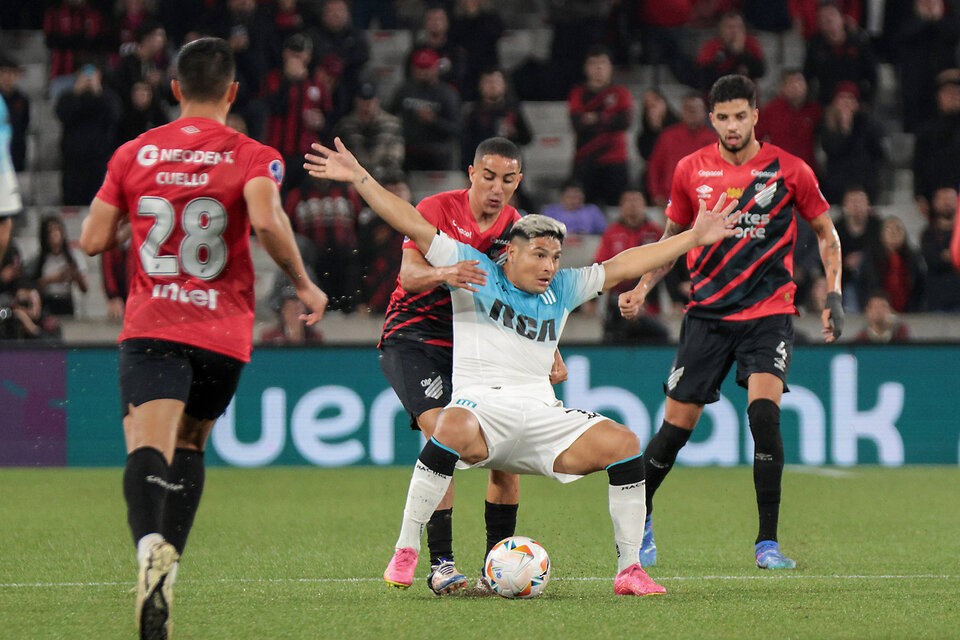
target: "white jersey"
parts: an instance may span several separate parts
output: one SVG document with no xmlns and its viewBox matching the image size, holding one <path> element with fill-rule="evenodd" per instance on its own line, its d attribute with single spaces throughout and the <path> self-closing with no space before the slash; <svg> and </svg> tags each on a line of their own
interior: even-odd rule
<svg viewBox="0 0 960 640">
<path fill-rule="evenodd" d="M 10 153 L 10 146 L 12 134 L 8 111 L 4 100 L 0 96 L 0 217 L 6 217 L 18 213 L 22 207 L 17 178 Z"/>
<path fill-rule="evenodd" d="M 464 260 L 478 260 L 480 268 L 487 272 L 486 284 L 475 293 L 458 288 L 451 288 L 454 336 L 453 361 L 453 392 L 474 386 L 501 387 L 506 391 L 541 398 L 547 403 L 556 399 L 549 377 L 559 339 L 570 312 L 581 304 L 599 295 L 606 277 L 603 265 L 559 270 L 547 290 L 541 294 L 528 293 L 517 288 L 508 280 L 502 268 L 476 249 L 438 232 L 425 256 L 433 266 L 448 266 Z"/>
</svg>

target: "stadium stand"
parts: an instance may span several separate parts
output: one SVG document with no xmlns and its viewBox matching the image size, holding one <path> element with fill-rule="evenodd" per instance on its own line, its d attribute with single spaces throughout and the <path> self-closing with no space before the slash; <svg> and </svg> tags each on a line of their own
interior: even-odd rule
<svg viewBox="0 0 960 640">
<path fill-rule="evenodd" d="M 32 99 L 31 124 L 28 133 L 28 170 L 19 176 L 26 210 L 17 222 L 16 238 L 26 256 L 36 253 L 36 223 L 45 212 L 60 211 L 60 169 L 59 146 L 61 127 L 46 92 L 48 53 L 42 31 L 3 31 L 3 48 L 20 62 L 24 71 L 19 86 Z M 915 206 L 912 193 L 913 176 L 910 168 L 915 138 L 901 127 L 896 68 L 885 62 L 880 65 L 874 113 L 884 128 L 889 161 L 888 175 L 883 176 L 887 188 L 876 206 L 880 215 L 896 215 L 904 221 L 911 242 L 917 243 L 926 222 Z M 563 180 L 569 176 L 575 144 L 565 101 L 524 103 L 523 108 L 535 134 L 532 142 L 524 148 L 525 187 L 536 204 L 554 199 Z M 497 46 L 502 66 L 511 72 L 530 59 L 547 60 L 552 32 L 544 21 L 545 3 L 526 0 L 504 0 L 495 4 L 507 27 Z M 411 29 L 386 30 L 376 29 L 367 32 L 371 55 L 365 73 L 376 82 L 381 100 L 387 102 L 405 77 L 404 67 L 415 38 Z M 805 56 L 805 43 L 797 33 L 751 32 L 763 42 L 770 68 L 759 84 L 762 104 L 775 93 L 780 72 L 785 67 L 801 67 Z M 665 66 L 654 67 L 632 61 L 616 70 L 615 82 L 626 84 L 637 102 L 646 88 L 656 85 L 675 107 L 689 88 L 676 82 Z M 93 339 L 101 332 L 108 334 L 117 328 L 100 321 L 106 316 L 99 281 L 99 261 L 91 260 L 88 265 L 91 284 L 80 320 L 66 323 L 67 340 L 77 337 Z M 420 172 L 408 177 L 415 200 L 437 191 L 466 186 L 466 178 L 461 172 Z M 371 319 L 369 332 L 355 313 L 342 332 L 335 328 L 341 315 L 332 313 L 325 331 L 329 341 L 375 339 L 380 318 Z M 960 330 L 951 322 L 910 318 L 918 337 L 958 337 Z M 565 264 L 586 264 L 592 256 L 589 239 L 566 247 Z M 257 281 L 257 296 L 269 289 L 273 271 L 261 250 L 254 248 L 260 272 Z M 572 329 L 567 332 L 568 339 L 600 339 L 599 322 L 591 318 L 595 331 Z M 64 210 L 71 237 L 77 237 L 83 210 Z M 641 162 L 632 143 L 630 147 L 630 177 L 639 175 Z M 695 31 L 692 46 L 713 33 L 711 29 Z M 635 139 L 639 117 L 635 117 L 629 140 Z M 579 317 L 572 324 L 585 322 Z"/>
</svg>

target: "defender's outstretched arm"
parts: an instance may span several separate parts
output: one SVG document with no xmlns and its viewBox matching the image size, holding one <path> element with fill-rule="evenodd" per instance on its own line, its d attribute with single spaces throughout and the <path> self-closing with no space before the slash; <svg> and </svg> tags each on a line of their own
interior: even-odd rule
<svg viewBox="0 0 960 640">
<path fill-rule="evenodd" d="M 351 183 L 372 210 L 395 229 L 413 240 L 422 253 L 426 254 L 438 230 L 426 221 L 414 207 L 401 198 L 391 193 L 376 181 L 337 137 L 334 141 L 335 149 L 328 148 L 318 143 L 311 144 L 317 154 L 306 154 L 304 167 L 312 177 Z"/>
</svg>

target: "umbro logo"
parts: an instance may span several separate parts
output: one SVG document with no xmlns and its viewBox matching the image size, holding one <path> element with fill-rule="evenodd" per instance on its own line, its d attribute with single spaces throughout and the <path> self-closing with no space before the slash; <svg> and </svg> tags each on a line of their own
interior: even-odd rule
<svg viewBox="0 0 960 640">
<path fill-rule="evenodd" d="M 442 396 L 443 390 L 442 378 L 438 376 L 432 379 L 428 378 L 421 380 L 421 385 L 424 389 L 424 396 L 438 399 Z"/>
<path fill-rule="evenodd" d="M 680 366 L 679 368 L 673 369 L 670 374 L 667 381 L 667 386 L 670 391 L 674 390 L 679 381 L 683 375 L 685 368 Z"/>
<path fill-rule="evenodd" d="M 703 184 L 696 188 L 696 192 L 699 199 L 709 199 L 713 192 L 713 188 L 708 185 Z"/>
</svg>

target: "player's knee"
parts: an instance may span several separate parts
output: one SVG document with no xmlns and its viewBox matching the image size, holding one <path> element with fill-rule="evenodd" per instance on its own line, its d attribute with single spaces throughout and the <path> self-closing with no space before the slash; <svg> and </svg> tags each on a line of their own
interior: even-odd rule
<svg viewBox="0 0 960 640">
<path fill-rule="evenodd" d="M 490 485 L 495 487 L 502 492 L 518 492 L 520 481 L 519 475 L 513 474 L 498 470 L 491 470 L 489 481 Z"/>
<path fill-rule="evenodd" d="M 629 457 L 638 456 L 641 452 L 641 445 L 638 437 L 626 426 L 617 424 L 613 428 L 614 437 L 610 437 L 608 441 L 610 445 L 606 457 L 610 459 L 605 464 L 611 464 Z"/>
<path fill-rule="evenodd" d="M 783 445 L 780 427 L 780 408 L 774 401 L 767 399 L 758 399 L 750 403 L 747 410 L 750 429 L 753 436 L 756 452 L 771 455 L 776 459 L 783 460 Z"/>
<path fill-rule="evenodd" d="M 463 410 L 452 409 L 441 414 L 440 418 L 437 422 L 433 437 L 439 442 L 459 452 L 463 460 L 472 463 L 478 462 L 486 458 L 487 452 L 486 445 L 480 430 L 479 420 L 471 413 Z"/>
</svg>

